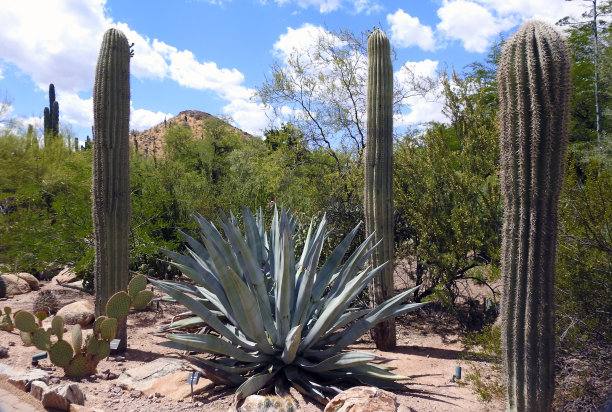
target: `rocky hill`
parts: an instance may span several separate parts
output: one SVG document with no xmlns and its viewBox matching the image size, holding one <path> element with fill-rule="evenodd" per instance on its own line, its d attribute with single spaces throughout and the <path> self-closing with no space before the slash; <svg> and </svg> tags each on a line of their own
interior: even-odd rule
<svg viewBox="0 0 612 412">
<path fill-rule="evenodd" d="M 194 137 L 205 138 L 207 133 L 206 125 L 212 126 L 209 122 L 214 122 L 214 128 L 223 127 L 228 131 L 237 133 L 247 138 L 252 138 L 253 136 L 208 113 L 196 110 L 186 110 L 181 112 L 173 118 L 167 119 L 151 128 L 141 132 L 132 132 L 130 135 L 130 144 L 135 146 L 139 152 L 147 156 L 160 156 L 163 154 L 164 136 L 168 127 L 174 124 L 179 124 L 187 127 L 193 131 Z"/>
</svg>

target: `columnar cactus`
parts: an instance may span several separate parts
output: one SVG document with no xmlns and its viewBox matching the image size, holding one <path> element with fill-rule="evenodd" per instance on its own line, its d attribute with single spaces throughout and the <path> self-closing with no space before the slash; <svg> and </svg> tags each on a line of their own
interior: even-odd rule
<svg viewBox="0 0 612 412">
<path fill-rule="evenodd" d="M 49 144 L 52 138 L 58 135 L 59 131 L 59 103 L 55 99 L 55 89 L 53 84 L 49 84 L 49 107 L 45 107 L 44 112 L 44 128 L 45 144 Z"/>
<path fill-rule="evenodd" d="M 129 277 L 129 248 L 130 200 L 129 165 L 129 127 L 130 93 L 129 76 L 130 48 L 127 40 L 122 32 L 116 29 L 109 29 L 104 36 L 97 63 L 93 95 L 94 107 L 93 208 L 95 252 L 95 264 L 94 268 L 96 304 L 96 316 L 104 314 L 105 304 L 115 292 L 126 289 Z M 118 350 L 125 350 L 127 343 L 125 318 L 120 321 L 116 337 L 122 340 Z"/>
<path fill-rule="evenodd" d="M 373 267 L 389 262 L 380 275 L 375 278 L 371 289 L 374 304 L 380 304 L 393 296 L 393 201 L 392 197 L 393 101 L 393 69 L 390 54 L 390 45 L 387 36 L 378 28 L 369 36 L 367 44 L 368 62 L 367 107 L 367 141 L 365 153 L 365 180 L 364 203 L 366 230 L 367 234 L 375 232 L 374 242 L 383 242 L 374 252 L 371 258 Z M 371 330 L 378 349 L 392 349 L 396 344 L 394 319 L 380 323 Z"/>
<path fill-rule="evenodd" d="M 554 390 L 554 282 L 558 199 L 562 184 L 565 152 L 567 143 L 570 83 L 570 63 L 567 45 L 559 33 L 546 24 L 538 21 L 531 21 L 522 25 L 504 46 L 498 72 L 500 107 L 501 182 L 504 199 L 504 219 L 501 262 L 504 285 L 502 308 L 502 339 L 507 406 L 508 411 L 550 411 Z"/>
</svg>

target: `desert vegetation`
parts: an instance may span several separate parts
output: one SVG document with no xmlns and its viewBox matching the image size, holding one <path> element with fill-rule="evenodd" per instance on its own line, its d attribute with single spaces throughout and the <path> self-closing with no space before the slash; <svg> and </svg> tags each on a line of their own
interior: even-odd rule
<svg viewBox="0 0 612 412">
<path fill-rule="evenodd" d="M 422 306 L 456 317 L 466 335 L 466 360 L 484 358 L 493 364 L 493 380 L 485 382 L 477 370 L 465 376 L 486 402 L 506 395 L 508 410 L 599 410 L 611 397 L 612 307 L 612 125 L 609 105 L 612 88 L 610 30 L 607 25 L 601 35 L 599 100 L 603 106 L 601 128 L 597 128 L 589 24 L 569 26 L 567 40 L 543 23 L 526 23 L 514 37 L 493 46 L 487 60 L 440 74 L 437 80 L 413 78 L 410 84 L 395 85 L 388 39 L 378 28 L 369 34 L 337 33 L 346 41 L 342 47 L 320 41 L 321 49 L 297 78 L 277 67 L 257 91 L 261 101 L 274 109 L 293 104 L 301 115 L 258 136 L 247 136 L 216 117 L 205 117 L 198 134 L 181 118 L 162 126 L 163 153 L 145 152 L 137 145 L 138 132 L 129 137 L 129 79 L 112 73 L 129 73 L 129 41 L 114 28 L 107 32 L 100 51 L 94 96 L 95 122 L 93 144 L 75 148 L 74 135 L 58 126 L 61 115 L 51 86 L 44 130 L 20 129 L 8 121 L 0 131 L 0 261 L 2 272 L 27 272 L 46 280 L 64 266 L 74 267 L 86 288 L 96 295 L 97 326 L 83 346 L 79 328 L 73 331 L 72 345 L 63 340 L 63 321 L 56 321 L 51 331 L 42 330 L 35 316 L 23 311 L 3 311 L 2 324 L 21 331 L 24 339 L 49 352 L 68 375 L 94 370 L 114 336 L 129 336 L 123 314 L 110 317 L 106 303 L 119 293 L 129 309 L 140 292 L 150 301 L 154 294 L 145 290 L 144 277 L 192 313 L 181 328 L 208 325 L 215 333 L 171 333 L 164 346 L 221 357 L 188 356 L 213 382 L 236 387 L 236 401 L 267 387 L 283 393 L 281 381 L 322 403 L 341 391 L 334 383 L 352 381 L 398 390 L 404 377 L 390 373 L 372 353 L 344 350 L 370 329 L 378 349 L 394 350 L 396 335 L 393 318 L 409 312 L 416 323 Z M 448 120 L 407 131 L 392 128 L 400 95 L 438 93 Z M 317 59 L 332 58 L 334 71 L 316 76 Z M 470 293 L 473 286 L 484 287 L 486 295 L 475 300 Z M 527 110 L 512 105 L 525 101 L 542 103 Z M 112 333 L 103 331 L 100 323 L 109 320 L 113 321 Z M 611 14 L 609 1 L 600 7 L 603 17 Z M 125 292 L 131 275 L 140 285 Z M 409 286 L 393 284 L 399 273 Z M 502 325 L 495 321 L 503 309 Z M 548 203 L 538 202 L 544 192 Z"/>
</svg>

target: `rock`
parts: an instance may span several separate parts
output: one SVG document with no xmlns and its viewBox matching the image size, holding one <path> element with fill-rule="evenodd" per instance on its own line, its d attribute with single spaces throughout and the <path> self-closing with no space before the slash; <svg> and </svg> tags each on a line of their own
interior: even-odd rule
<svg viewBox="0 0 612 412">
<path fill-rule="evenodd" d="M 131 390 L 140 391 L 148 395 L 152 394 L 156 397 L 168 397 L 175 400 L 181 399 L 191 395 L 191 386 L 185 384 L 188 375 L 187 371 L 183 370 L 184 363 L 181 359 L 167 358 L 160 358 L 139 367 L 128 370 L 122 373 L 117 380 L 117 385 Z M 194 394 L 200 393 L 213 384 L 208 379 L 201 378 L 198 384 L 194 386 Z"/>
<path fill-rule="evenodd" d="M 18 273 L 17 276 L 21 279 L 25 280 L 28 284 L 31 290 L 39 290 L 40 288 L 38 279 L 34 276 L 28 273 L 22 272 L 23 273 Z"/>
<path fill-rule="evenodd" d="M 269 412 L 292 411 L 298 411 L 297 407 L 290 396 L 282 397 L 276 396 L 272 396 L 250 395 L 244 399 L 243 404 L 235 411 L 240 412 L 253 412 L 264 411 Z"/>
<path fill-rule="evenodd" d="M 52 279 L 54 284 L 58 281 L 61 283 L 69 283 L 74 282 L 78 280 L 76 273 L 72 270 L 73 269 L 68 267 L 64 269 Z"/>
<path fill-rule="evenodd" d="M 0 346 L 0 358 L 8 357 L 8 353 L 9 349 L 6 347 Z"/>
<path fill-rule="evenodd" d="M 41 381 L 47 384 L 49 380 L 49 376 L 46 371 L 39 369 L 32 369 L 32 370 L 22 373 L 15 374 L 8 378 L 8 382 L 19 389 L 23 391 L 29 391 L 31 382 L 36 381 Z"/>
<path fill-rule="evenodd" d="M 30 287 L 27 281 L 18 277 L 16 274 L 3 274 L 2 277 L 6 288 L 5 295 L 8 297 L 27 293 L 31 291 Z"/>
<path fill-rule="evenodd" d="M 6 364 L 0 363 L 0 376 L 6 376 L 10 377 L 15 375 L 19 373 L 20 372 L 15 371 L 12 367 Z"/>
<path fill-rule="evenodd" d="M 31 382 L 30 390 L 30 394 L 35 398 L 39 400 L 41 400 L 44 392 L 50 387 L 45 382 L 36 380 L 36 381 Z"/>
<path fill-rule="evenodd" d="M 53 408 L 65 411 L 68 411 L 71 404 L 84 405 L 85 396 L 79 387 L 77 383 L 72 383 L 68 384 L 61 384 L 61 385 L 49 388 L 44 392 L 41 399 L 44 407 L 47 408 Z"/>
<path fill-rule="evenodd" d="M 396 412 L 398 407 L 397 398 L 395 394 L 374 387 L 358 386 L 345 391 L 339 394 L 330 401 L 325 408 L 323 412 L 367 412 L 371 411 L 384 412 Z"/>
<path fill-rule="evenodd" d="M 81 326 L 85 326 L 92 322 L 95 318 L 94 309 L 94 302 L 83 300 L 66 305 L 57 312 L 56 316 L 62 316 L 64 319 L 66 324 L 80 324 Z"/>
</svg>

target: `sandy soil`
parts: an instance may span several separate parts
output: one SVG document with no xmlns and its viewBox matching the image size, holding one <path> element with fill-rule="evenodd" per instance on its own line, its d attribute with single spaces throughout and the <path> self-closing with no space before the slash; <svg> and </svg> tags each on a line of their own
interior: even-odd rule
<svg viewBox="0 0 612 412">
<path fill-rule="evenodd" d="M 394 373 L 410 376 L 405 392 L 397 394 L 399 403 L 409 411 L 502 411 L 502 403 L 482 404 L 469 385 L 459 385 L 451 380 L 457 365 L 467 366 L 458 357 L 464 350 L 461 340 L 461 332 L 452 318 L 441 313 L 421 311 L 398 319 L 398 347 L 392 352 L 377 351 L 369 335 L 365 335 L 352 347 L 396 359 L 390 363 L 398 369 Z M 191 398 L 175 399 L 127 391 L 116 385 L 116 379 L 82 379 L 79 384 L 86 395 L 86 410 L 109 411 L 171 411 L 188 410 L 227 411 L 231 406 L 233 390 L 220 387 L 213 387 Z M 161 356 L 171 356 L 177 352 L 155 344 L 165 340 L 163 334 L 155 333 L 158 326 L 169 321 L 173 315 L 185 311 L 181 306 L 162 302 L 159 309 L 130 314 L 128 321 L 129 342 L 127 352 L 119 357 L 110 356 L 98 365 L 98 372 L 109 371 L 117 375 L 126 370 L 137 367 Z M 0 346 L 9 346 L 9 357 L 0 361 L 22 370 L 31 369 L 31 356 L 41 351 L 33 347 L 24 347 L 17 333 L 0 332 Z M 43 289 L 54 290 L 63 305 L 77 300 L 93 298 L 89 295 L 73 290 L 62 288 L 49 282 L 40 282 Z M 37 291 L 24 295 L 16 296 L 0 302 L 0 307 L 9 306 L 14 310 L 23 309 L 30 310 Z M 68 381 L 61 368 L 55 368 L 47 359 L 39 362 L 39 367 L 49 371 L 53 382 L 58 383 Z M 291 392 L 297 398 L 299 410 L 309 412 L 323 410 L 321 406 L 303 399 L 299 394 Z M 91 326 L 83 331 L 89 332 Z"/>
</svg>

